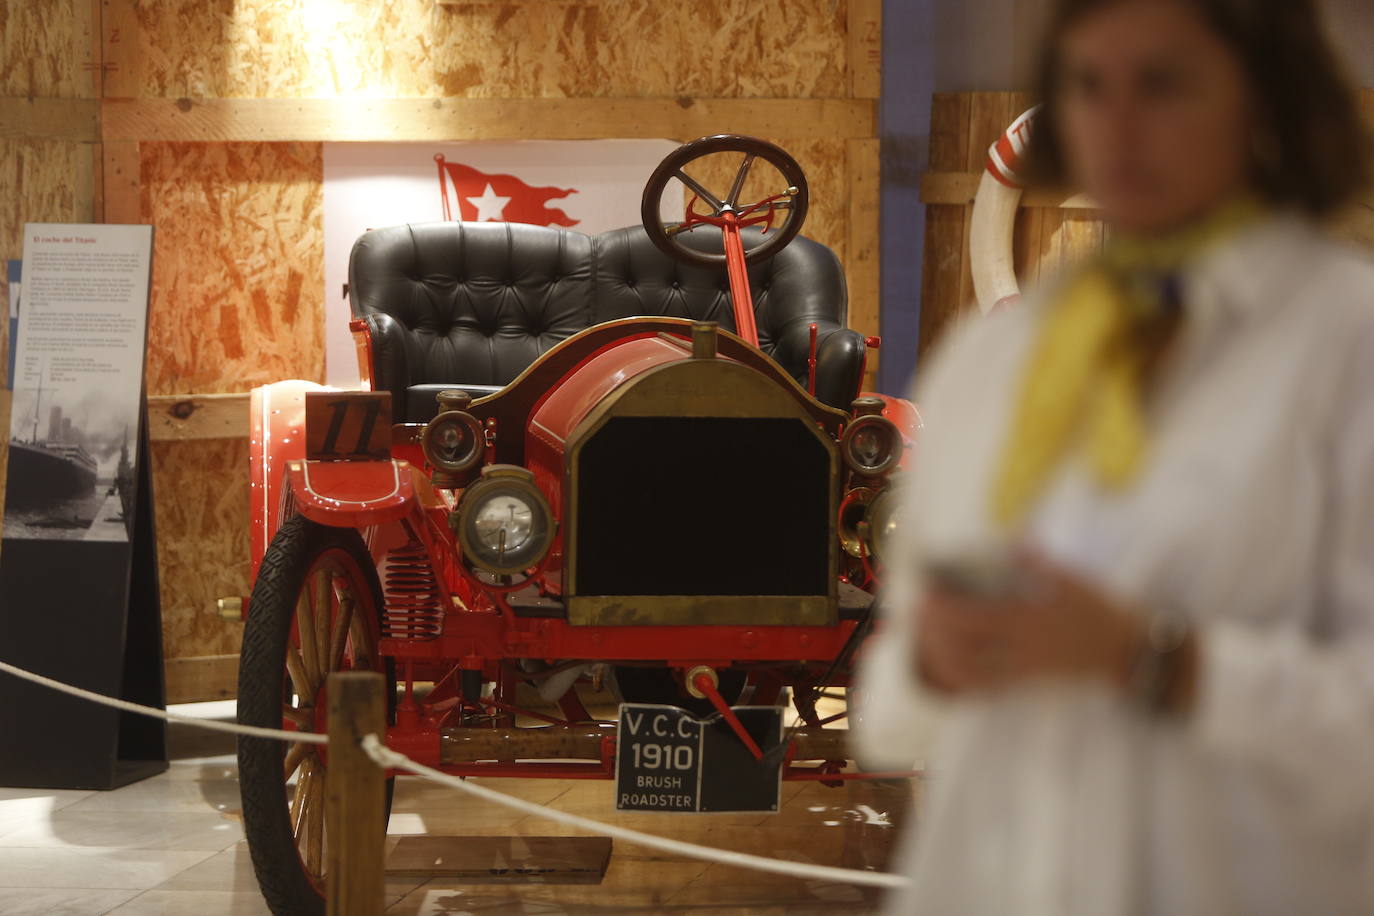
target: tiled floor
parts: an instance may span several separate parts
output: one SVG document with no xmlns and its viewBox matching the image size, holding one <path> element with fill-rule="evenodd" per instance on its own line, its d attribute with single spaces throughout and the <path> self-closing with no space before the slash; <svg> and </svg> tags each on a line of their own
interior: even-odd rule
<svg viewBox="0 0 1374 916">
<path fill-rule="evenodd" d="M 175 726 L 169 734 L 174 761 L 167 773 L 109 793 L 0 789 L 0 915 L 40 916 L 268 914 L 258 892 L 242 831 L 232 737 Z M 801 881 L 669 856 L 617 842 L 606 878 L 597 885 L 479 884 L 402 880 L 388 882 L 388 913 L 405 914 L 755 913 L 865 913 L 877 907 L 877 893 L 820 881 Z M 611 785 L 603 782 L 493 779 L 482 781 L 490 787 L 566 811 L 703 844 L 819 864 L 884 868 L 900 821 L 912 804 L 907 783 L 849 783 L 839 790 L 801 782 L 784 785 L 784 808 L 777 815 L 615 815 Z M 408 777 L 398 779 L 389 834 L 564 835 L 574 831 Z M 231 718 L 232 703 L 191 706 L 200 715 Z"/>
</svg>

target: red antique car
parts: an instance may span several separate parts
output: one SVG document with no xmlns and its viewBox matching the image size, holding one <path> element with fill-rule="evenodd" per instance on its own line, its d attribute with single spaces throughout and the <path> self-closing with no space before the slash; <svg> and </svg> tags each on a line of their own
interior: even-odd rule
<svg viewBox="0 0 1374 916">
<path fill-rule="evenodd" d="M 819 319 L 776 333 L 755 323 L 784 309 L 778 298 L 754 311 L 762 284 L 749 271 L 780 254 L 799 230 L 807 202 L 806 178 L 783 150 L 745 137 L 715 137 L 685 145 L 658 169 L 644 193 L 647 241 L 714 283 L 726 267 L 735 334 L 711 322 L 663 315 L 601 321 L 550 345 L 506 384 L 398 385 L 382 363 L 400 358 L 383 347 L 397 320 L 355 320 L 366 390 L 338 390 L 288 381 L 257 389 L 252 396 L 252 546 L 254 574 L 241 659 L 239 717 L 246 724 L 323 732 L 326 674 L 343 668 L 382 671 L 394 686 L 387 745 L 423 763 L 460 775 L 613 778 L 618 729 L 589 715 L 577 690 L 607 680 L 625 702 L 677 705 L 696 715 L 718 714 L 755 751 L 731 706 L 794 704 L 802 722 L 773 749 L 783 779 L 847 779 L 844 731 L 815 712 L 821 688 L 847 684 L 852 657 L 869 620 L 875 574 L 891 519 L 891 478 L 903 463 L 918 420 L 910 403 L 858 393 L 862 361 L 828 381 L 834 407 L 815 397 L 821 337 L 842 327 Z M 322 912 L 324 758 L 316 746 L 243 738 L 239 755 L 246 832 L 262 890 L 276 913 Z M 745 156 L 730 190 L 719 199 L 685 170 L 708 153 Z M 779 193 L 745 206 L 737 200 L 752 169 L 765 165 L 781 173 Z M 684 222 L 663 224 L 657 206 L 675 179 L 695 195 Z M 783 366 L 778 348 L 787 336 L 805 341 L 800 368 Z M 440 388 L 432 419 L 402 401 Z M 534 689 L 549 705 L 521 703 Z M 404 227 L 411 245 L 420 227 Z"/>
</svg>

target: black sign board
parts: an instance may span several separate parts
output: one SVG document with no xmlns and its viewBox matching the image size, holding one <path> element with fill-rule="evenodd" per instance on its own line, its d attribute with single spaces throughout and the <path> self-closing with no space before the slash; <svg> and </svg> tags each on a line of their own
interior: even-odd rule
<svg viewBox="0 0 1374 916">
<path fill-rule="evenodd" d="M 11 411 L 0 561 L 0 659 L 76 686 L 158 708 L 164 703 L 159 599 L 143 376 L 152 237 L 151 226 L 27 224 L 25 251 Z M 0 786 L 109 789 L 167 768 L 164 722 L 80 700 L 6 675 L 0 677 Z"/>
<path fill-rule="evenodd" d="M 620 707 L 616 766 L 616 810 L 671 812 L 714 812 L 777 811 L 780 803 L 781 761 L 770 765 L 758 761 L 720 714 L 699 720 L 679 707 L 647 704 L 624 704 Z M 781 707 L 737 707 L 731 710 L 765 754 L 782 741 L 782 711 Z"/>
</svg>

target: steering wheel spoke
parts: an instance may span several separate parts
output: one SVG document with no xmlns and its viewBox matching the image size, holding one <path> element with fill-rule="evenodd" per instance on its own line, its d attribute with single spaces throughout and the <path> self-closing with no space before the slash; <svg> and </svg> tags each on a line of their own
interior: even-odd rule
<svg viewBox="0 0 1374 916">
<path fill-rule="evenodd" d="M 712 208 L 714 214 L 719 214 L 725 206 L 723 202 L 717 198 L 706 188 L 680 168 L 673 174 L 695 194 Z"/>
<path fill-rule="evenodd" d="M 752 165 L 756 158 L 756 154 L 747 153 L 736 174 L 729 192 L 724 202 L 733 208 L 737 205 L 739 195 L 742 191 Z"/>
</svg>

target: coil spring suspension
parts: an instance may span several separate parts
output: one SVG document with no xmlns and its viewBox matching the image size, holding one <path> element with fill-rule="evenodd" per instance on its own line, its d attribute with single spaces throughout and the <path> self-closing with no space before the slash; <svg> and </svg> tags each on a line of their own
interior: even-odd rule
<svg viewBox="0 0 1374 916">
<path fill-rule="evenodd" d="M 383 576 L 385 613 L 382 627 L 384 637 L 421 640 L 436 638 L 441 633 L 443 613 L 442 605 L 443 599 L 427 552 L 422 544 L 413 541 L 405 546 L 391 550 L 386 557 Z"/>
</svg>

